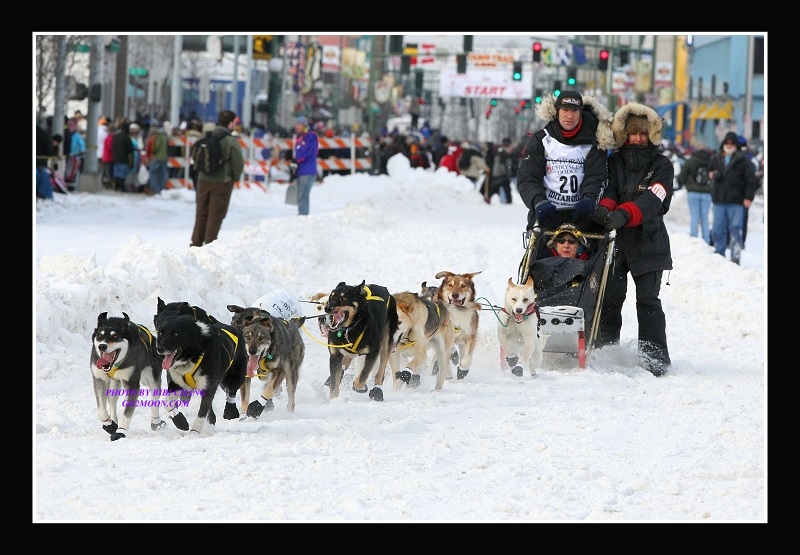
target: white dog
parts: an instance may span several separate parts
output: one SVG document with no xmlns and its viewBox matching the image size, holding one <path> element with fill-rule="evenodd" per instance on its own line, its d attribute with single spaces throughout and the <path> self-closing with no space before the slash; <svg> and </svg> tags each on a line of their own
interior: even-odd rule
<svg viewBox="0 0 800 555">
<path fill-rule="evenodd" d="M 542 361 L 545 338 L 540 329 L 540 317 L 535 301 L 533 278 L 529 276 L 525 284 L 521 285 L 515 284 L 510 277 L 505 295 L 504 308 L 498 319 L 498 335 L 501 347 L 501 363 L 503 370 L 510 368 L 512 373 L 517 376 L 522 376 L 527 369 L 531 376 L 537 376 L 536 370 L 540 367 Z"/>
</svg>

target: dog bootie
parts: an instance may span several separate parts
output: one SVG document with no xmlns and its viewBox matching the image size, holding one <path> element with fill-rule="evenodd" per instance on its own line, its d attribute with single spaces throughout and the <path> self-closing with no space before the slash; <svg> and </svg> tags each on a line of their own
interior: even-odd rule
<svg viewBox="0 0 800 555">
<path fill-rule="evenodd" d="M 411 381 L 412 373 L 407 369 L 405 370 L 396 372 L 395 377 L 397 379 L 407 384 Z"/>
<path fill-rule="evenodd" d="M 376 401 L 382 401 L 384 400 L 383 393 L 381 388 L 376 386 L 369 392 L 369 398 Z"/>
<path fill-rule="evenodd" d="M 420 375 L 418 374 L 411 374 L 410 378 L 408 383 L 410 387 L 418 387 L 420 384 Z"/>
<path fill-rule="evenodd" d="M 183 431 L 189 431 L 189 426 L 188 422 L 185 417 L 181 412 L 176 412 L 178 413 L 168 415 L 169 417 L 177 428 Z"/>
<path fill-rule="evenodd" d="M 522 376 L 524 372 L 522 367 L 518 365 L 511 368 L 511 373 L 516 376 Z"/>
<path fill-rule="evenodd" d="M 432 375 L 434 376 L 438 374 L 439 370 L 438 361 L 434 361 L 431 374 Z"/>
<path fill-rule="evenodd" d="M 154 431 L 159 431 L 165 428 L 166 428 L 166 422 L 160 418 L 159 418 L 155 421 L 151 421 L 151 430 Z"/>
<path fill-rule="evenodd" d="M 464 369 L 459 366 L 458 365 L 457 372 L 457 379 L 460 380 L 464 379 L 467 375 L 469 373 L 469 369 Z"/>
<path fill-rule="evenodd" d="M 117 423 L 110 419 L 107 420 L 108 424 L 104 423 L 102 427 L 108 433 L 113 435 L 114 433 L 118 428 L 118 427 Z"/>
<path fill-rule="evenodd" d="M 110 436 L 111 441 L 115 441 L 126 437 L 126 430 L 123 428 L 118 428 L 115 432 L 111 434 L 111 438 Z"/>
<path fill-rule="evenodd" d="M 240 413 L 235 403 L 229 402 L 226 401 L 223 415 L 224 419 L 228 420 L 237 419 L 240 417 Z"/>
<path fill-rule="evenodd" d="M 270 411 L 274 409 L 274 404 L 271 399 L 267 399 L 259 398 L 249 404 L 246 412 L 247 416 L 256 419 L 261 415 L 264 410 Z"/>
<path fill-rule="evenodd" d="M 459 364 L 460 360 L 458 349 L 454 347 L 451 352 L 450 359 L 453 364 L 457 366 Z"/>
</svg>

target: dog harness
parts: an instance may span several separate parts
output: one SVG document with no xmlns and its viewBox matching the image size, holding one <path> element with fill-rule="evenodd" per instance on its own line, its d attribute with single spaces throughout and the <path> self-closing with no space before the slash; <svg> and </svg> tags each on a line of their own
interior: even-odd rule
<svg viewBox="0 0 800 555">
<path fill-rule="evenodd" d="M 432 301 L 422 300 L 426 302 L 426 306 L 429 314 L 429 318 L 431 317 L 433 311 L 431 305 L 435 307 L 437 322 L 436 327 L 426 336 L 429 340 L 437 331 L 441 324 L 441 314 L 439 305 Z M 401 335 L 399 342 L 400 348 L 405 348 L 413 346 L 416 342 L 407 339 L 405 333 Z"/>
<path fill-rule="evenodd" d="M 357 354 L 358 346 L 363 337 L 366 330 L 366 326 L 358 336 L 355 341 L 347 345 L 339 346 L 352 354 Z M 372 294 L 371 290 L 366 285 L 362 287 L 366 293 L 366 301 L 381 301 L 386 303 L 387 309 L 389 308 L 390 300 Z M 345 336 L 349 341 L 349 331 L 356 325 L 355 324 L 345 331 Z"/>
<path fill-rule="evenodd" d="M 199 357 L 192 370 L 184 375 L 183 378 L 187 385 L 194 389 L 195 389 L 197 385 L 193 376 L 199 368 L 205 354 L 201 354 Z M 238 345 L 238 338 L 236 335 L 225 329 L 220 329 L 230 337 L 234 344 L 234 353 Z M 231 366 L 234 358 L 229 352 L 229 363 L 226 372 Z"/>
<path fill-rule="evenodd" d="M 531 303 L 526 310 L 524 314 L 523 321 L 527 319 L 531 315 L 535 313 L 538 319 L 540 319 L 540 315 L 538 307 L 535 303 Z M 508 314 L 509 318 L 507 319 L 507 323 L 512 320 L 512 316 L 504 306 L 501 312 Z M 516 319 L 514 319 L 514 320 L 516 324 Z"/>
<path fill-rule="evenodd" d="M 140 324 L 136 324 L 140 329 L 146 335 L 147 339 L 146 341 L 144 335 L 140 332 L 140 339 L 148 350 L 152 349 L 152 345 L 153 337 L 150 331 L 144 326 Z M 106 373 L 108 374 L 109 378 L 114 379 L 115 372 L 121 365 L 124 359 L 124 358 L 114 362 L 114 363 L 109 369 Z"/>
</svg>

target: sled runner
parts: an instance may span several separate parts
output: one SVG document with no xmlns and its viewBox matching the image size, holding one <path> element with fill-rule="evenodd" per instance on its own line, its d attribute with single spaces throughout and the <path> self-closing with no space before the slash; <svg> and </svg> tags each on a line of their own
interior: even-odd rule
<svg viewBox="0 0 800 555">
<path fill-rule="evenodd" d="M 577 259 L 552 256 L 546 243 L 556 234 L 556 230 L 544 230 L 537 223 L 533 229 L 526 230 L 523 234 L 524 255 L 520 263 L 517 283 L 524 284 L 529 275 L 533 277 L 536 300 L 540 315 L 541 330 L 546 337 L 544 352 L 577 353 L 579 368 L 585 368 L 587 354 L 595 340 L 608 274 L 612 264 L 616 231 L 600 233 L 582 233 L 588 242 L 589 259 Z"/>
</svg>

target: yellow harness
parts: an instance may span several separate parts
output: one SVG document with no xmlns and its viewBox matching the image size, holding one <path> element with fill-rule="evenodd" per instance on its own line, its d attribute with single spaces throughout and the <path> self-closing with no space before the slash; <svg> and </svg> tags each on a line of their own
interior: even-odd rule
<svg viewBox="0 0 800 555">
<path fill-rule="evenodd" d="M 344 349 L 351 353 L 356 354 L 357 352 L 358 346 L 363 337 L 366 330 L 362 330 L 362 331 L 357 338 L 352 344 L 340 346 Z M 376 300 L 385 302 L 388 310 L 389 306 L 389 299 L 385 300 L 379 296 L 373 295 L 369 287 L 365 285 L 363 289 L 367 292 L 366 299 L 368 301 L 374 301 Z"/>
<path fill-rule="evenodd" d="M 194 366 L 192 370 L 183 376 L 185 383 L 193 389 L 195 389 L 197 385 L 193 375 L 198 369 L 203 359 L 204 354 L 201 354 Z M 224 332 L 231 338 L 234 344 L 234 353 L 238 345 L 238 338 L 236 335 L 225 329 L 220 330 Z M 229 352 L 229 358 L 230 358 L 228 366 L 225 371 L 231 367 L 234 358 Z"/>
<path fill-rule="evenodd" d="M 152 349 L 152 345 L 153 337 L 150 331 L 145 327 L 140 324 L 136 324 L 140 329 L 140 330 L 144 331 L 147 337 L 147 342 L 140 332 L 140 339 L 148 350 Z M 115 362 L 107 372 L 109 378 L 114 379 L 114 375 L 121 365 L 125 357 Z"/>
</svg>

